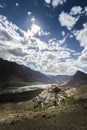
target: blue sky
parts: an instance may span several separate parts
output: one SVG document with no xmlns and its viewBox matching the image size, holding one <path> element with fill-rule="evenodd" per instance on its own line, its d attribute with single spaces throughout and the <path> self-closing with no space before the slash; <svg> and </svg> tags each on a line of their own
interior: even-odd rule
<svg viewBox="0 0 87 130">
<path fill-rule="evenodd" d="M 12 0 L 0 0 L 0 57 L 7 60 L 16 62 L 19 64 L 23 64 L 35 70 L 37 70 L 47 74 L 72 74 L 79 70 L 86 72 L 87 72 L 87 4 L 86 0 Z"/>
</svg>

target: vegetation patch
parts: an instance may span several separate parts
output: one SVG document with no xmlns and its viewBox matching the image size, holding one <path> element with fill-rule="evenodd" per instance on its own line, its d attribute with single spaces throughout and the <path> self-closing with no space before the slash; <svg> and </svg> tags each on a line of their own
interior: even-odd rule
<svg viewBox="0 0 87 130">
<path fill-rule="evenodd" d="M 7 94 L 0 95 L 0 104 L 11 102 L 13 103 L 16 102 L 14 103 L 22 101 L 27 101 L 32 99 L 38 95 L 44 90 L 42 89 L 36 89 L 38 90 L 28 91 L 19 93 L 15 93 Z"/>
</svg>

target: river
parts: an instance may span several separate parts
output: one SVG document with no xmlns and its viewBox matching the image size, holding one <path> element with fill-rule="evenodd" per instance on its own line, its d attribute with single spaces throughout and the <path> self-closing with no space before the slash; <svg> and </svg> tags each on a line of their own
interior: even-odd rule
<svg viewBox="0 0 87 130">
<path fill-rule="evenodd" d="M 0 95 L 10 93 L 20 93 L 18 92 L 22 93 L 21 92 L 29 91 L 33 91 L 41 88 L 44 89 L 48 88 L 53 84 L 45 84 L 43 85 L 33 85 L 29 86 L 17 87 L 12 87 L 4 88 L 0 88 Z"/>
</svg>

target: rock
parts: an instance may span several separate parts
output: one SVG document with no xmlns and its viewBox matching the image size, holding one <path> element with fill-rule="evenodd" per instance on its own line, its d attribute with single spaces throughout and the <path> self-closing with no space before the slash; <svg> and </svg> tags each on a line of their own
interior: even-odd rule
<svg viewBox="0 0 87 130">
<path fill-rule="evenodd" d="M 42 118 L 45 118 L 46 116 L 46 114 L 44 114 L 43 113 Z"/>
<path fill-rule="evenodd" d="M 55 85 L 52 85 L 50 89 L 49 87 L 49 92 L 54 93 L 58 93 L 62 90 Z"/>
</svg>

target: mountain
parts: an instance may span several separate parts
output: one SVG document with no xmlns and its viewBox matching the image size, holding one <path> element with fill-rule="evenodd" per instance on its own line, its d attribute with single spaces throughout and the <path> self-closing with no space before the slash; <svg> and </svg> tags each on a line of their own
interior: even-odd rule
<svg viewBox="0 0 87 130">
<path fill-rule="evenodd" d="M 67 82 L 65 86 L 70 87 L 79 87 L 83 85 L 87 85 L 87 74 L 83 72 L 79 71 L 77 71 L 74 76 L 72 76 L 70 80 Z"/>
<path fill-rule="evenodd" d="M 30 85 L 31 82 L 31 84 L 34 83 L 32 84 L 41 83 L 45 83 L 45 84 L 49 83 L 53 84 L 51 83 L 62 83 L 69 80 L 71 77 L 72 76 L 62 75 L 55 75 L 57 76 L 50 75 L 50 76 L 43 74 L 38 71 L 33 70 L 23 65 L 20 65 L 14 62 L 10 62 L 6 60 L 4 60 L 0 58 L 0 86 L 19 86 Z"/>
<path fill-rule="evenodd" d="M 3 86 L 9 86 L 9 84 L 13 86 L 27 85 L 29 83 L 50 83 L 50 80 L 46 77 L 47 76 L 37 71 L 35 71 L 29 68 L 24 66 L 25 65 L 20 65 L 14 62 L 10 62 L 2 59 L 0 59 L 0 81 L 1 87 L 3 83 Z"/>
<path fill-rule="evenodd" d="M 70 80 L 72 76 L 64 75 L 59 75 L 53 76 L 55 75 L 50 75 L 48 76 L 49 78 L 52 82 L 60 84 Z"/>
</svg>

